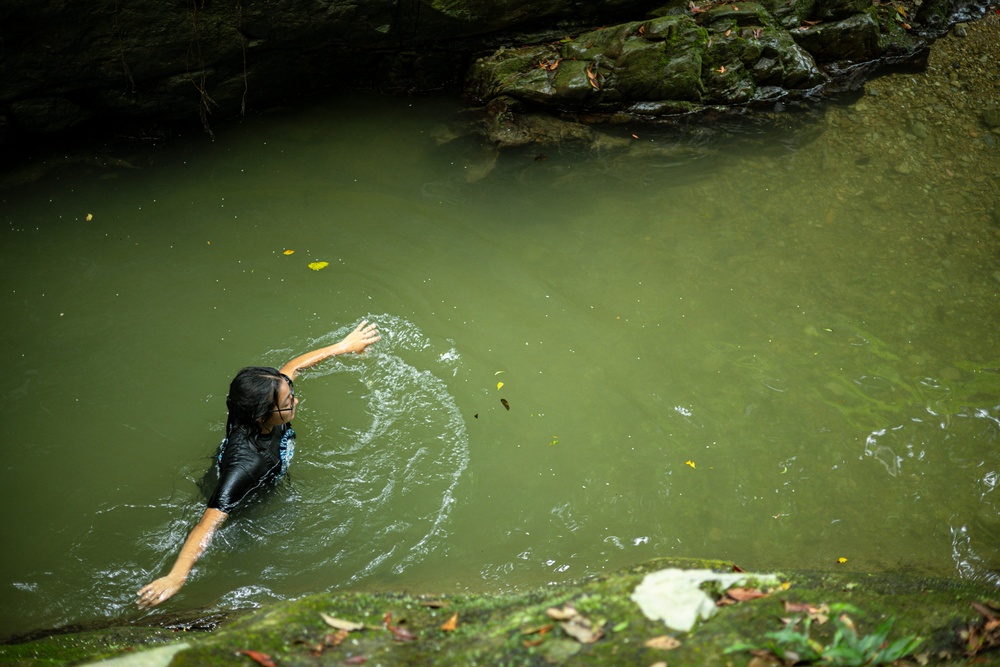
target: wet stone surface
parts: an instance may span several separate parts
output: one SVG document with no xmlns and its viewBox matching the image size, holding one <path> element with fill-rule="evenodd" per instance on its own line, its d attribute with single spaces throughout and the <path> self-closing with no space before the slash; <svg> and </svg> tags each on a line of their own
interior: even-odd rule
<svg viewBox="0 0 1000 667">
<path fill-rule="evenodd" d="M 885 189 L 884 195 L 876 195 L 876 202 L 883 206 L 904 205 L 922 222 L 962 223 L 963 233 L 1000 237 L 1000 181 L 1000 127 L 996 125 L 1000 100 L 1000 16 L 991 12 L 988 17 L 974 24 L 960 24 L 933 45 L 927 70 L 923 73 L 885 76 L 866 83 L 864 95 L 852 104 L 830 110 L 825 121 L 833 130 L 819 139 L 828 143 L 823 154 L 824 166 L 830 167 L 831 185 L 847 198 L 860 190 Z M 894 201 L 893 193 L 905 194 L 905 202 Z M 986 239 L 969 238 L 980 243 Z"/>
</svg>

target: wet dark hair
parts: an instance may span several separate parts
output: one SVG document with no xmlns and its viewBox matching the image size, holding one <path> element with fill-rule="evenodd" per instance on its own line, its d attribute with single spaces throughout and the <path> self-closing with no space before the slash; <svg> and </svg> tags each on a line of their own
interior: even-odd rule
<svg viewBox="0 0 1000 667">
<path fill-rule="evenodd" d="M 242 429 L 250 433 L 260 433 L 260 422 L 266 421 L 278 404 L 280 387 L 286 378 L 274 367 L 247 367 L 239 371 L 231 383 L 227 399 L 228 416 L 226 430 L 227 437 L 236 429 Z"/>
</svg>

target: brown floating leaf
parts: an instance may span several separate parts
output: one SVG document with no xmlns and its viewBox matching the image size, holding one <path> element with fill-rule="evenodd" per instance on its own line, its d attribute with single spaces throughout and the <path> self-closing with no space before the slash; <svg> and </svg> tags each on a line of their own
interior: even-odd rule
<svg viewBox="0 0 1000 667">
<path fill-rule="evenodd" d="M 510 406 L 507 400 L 501 397 L 500 401 L 506 410 L 510 411 Z"/>
<path fill-rule="evenodd" d="M 669 635 L 662 635 L 646 641 L 644 645 L 649 648 L 664 650 L 671 650 L 675 649 L 681 645 L 681 642 L 675 638 Z"/>
<path fill-rule="evenodd" d="M 325 623 L 334 629 L 350 631 L 362 630 L 366 626 L 362 623 L 359 623 L 336 618 L 322 612 L 318 613 Z"/>
</svg>

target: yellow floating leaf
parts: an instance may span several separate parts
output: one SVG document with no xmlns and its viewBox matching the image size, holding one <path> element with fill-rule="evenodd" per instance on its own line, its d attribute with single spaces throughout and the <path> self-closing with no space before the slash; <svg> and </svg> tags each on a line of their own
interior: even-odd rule
<svg viewBox="0 0 1000 667">
<path fill-rule="evenodd" d="M 844 557 L 841 557 L 837 559 L 837 563 L 841 564 L 846 563 L 848 559 Z"/>
<path fill-rule="evenodd" d="M 319 262 L 313 262 L 308 264 L 309 268 L 315 271 L 318 271 L 328 266 L 330 263 L 323 261 Z"/>
<path fill-rule="evenodd" d="M 696 468 L 696 465 L 692 460 L 688 460 L 684 463 L 694 469 Z"/>
<path fill-rule="evenodd" d="M 295 250 L 291 249 L 287 249 L 282 253 L 285 255 L 290 255 L 294 254 Z"/>
<path fill-rule="evenodd" d="M 497 390 L 500 390 L 504 385 L 504 383 L 502 381 L 497 383 Z"/>
<path fill-rule="evenodd" d="M 553 435 L 552 437 L 552 441 L 549 444 L 549 446 L 552 446 L 558 443 L 558 436 Z"/>
<path fill-rule="evenodd" d="M 93 215 L 90 213 L 88 213 L 85 218 L 88 222 L 93 220 Z"/>
</svg>

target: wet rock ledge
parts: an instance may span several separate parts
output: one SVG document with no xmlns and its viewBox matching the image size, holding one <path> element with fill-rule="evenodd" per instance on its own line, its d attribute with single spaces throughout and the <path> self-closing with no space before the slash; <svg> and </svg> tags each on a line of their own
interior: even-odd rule
<svg viewBox="0 0 1000 667">
<path fill-rule="evenodd" d="M 876 70 L 891 65 L 924 68 L 928 49 L 927 41 L 914 33 L 903 5 L 875 5 L 869 0 L 843 0 L 821 3 L 776 1 L 677 2 L 653 11 L 654 18 L 606 27 L 550 43 L 505 49 L 474 62 L 466 87 L 473 100 L 486 107 L 491 139 L 501 147 L 544 140 L 539 110 L 569 120 L 592 123 L 657 121 L 711 110 L 728 113 L 793 104 L 833 92 L 855 88 Z"/>
<path fill-rule="evenodd" d="M 150 126 L 167 121 L 199 122 L 210 134 L 212 122 L 280 104 L 299 95 L 374 87 L 397 94 L 465 87 L 467 96 L 488 111 L 496 130 L 490 135 L 501 145 L 526 141 L 511 120 L 538 111 L 595 123 L 624 118 L 655 119 L 706 109 L 738 109 L 791 103 L 859 82 L 884 64 L 923 66 L 928 42 L 954 21 L 981 15 L 991 0 L 671 0 L 667 3 L 638 0 L 511 0 L 501 3 L 490 0 L 341 0 L 245 2 L 136 0 L 128 3 L 67 3 L 60 0 L 1 0 L 0 5 L 0 146 L 23 144 L 51 134 L 96 129 L 156 138 Z"/>
<path fill-rule="evenodd" d="M 870 574 L 837 568 L 828 572 L 786 572 L 769 581 L 762 575 L 748 574 L 738 589 L 727 583 L 694 590 L 716 613 L 687 631 L 672 629 L 663 622 L 647 618 L 648 607 L 632 598 L 647 574 L 675 567 L 688 572 L 709 570 L 732 577 L 732 563 L 661 558 L 611 575 L 576 583 L 501 595 L 322 594 L 268 606 L 250 615 L 231 619 L 212 632 L 189 631 L 175 625 L 173 630 L 131 627 L 52 637 L 28 643 L 0 646 L 0 664 L 30 666 L 74 664 L 110 658 L 107 667 L 170 665 L 254 665 L 250 650 L 266 655 L 276 666 L 367 665 L 650 665 L 667 662 L 672 667 L 716 665 L 777 665 L 743 651 L 726 652 L 739 643 L 767 644 L 766 633 L 780 631 L 783 618 L 797 617 L 799 632 L 811 618 L 810 638 L 826 647 L 833 643 L 837 614 L 847 613 L 859 637 L 869 636 L 888 619 L 894 619 L 887 642 L 915 635 L 923 641 L 903 665 L 960 665 L 972 656 L 978 665 L 1000 665 L 1000 653 L 988 647 L 1000 640 L 1000 633 L 984 630 L 993 588 L 969 582 L 893 574 Z M 685 604 L 666 591 L 660 594 L 669 609 Z M 339 628 L 324 621 L 323 614 L 351 625 Z"/>
</svg>

